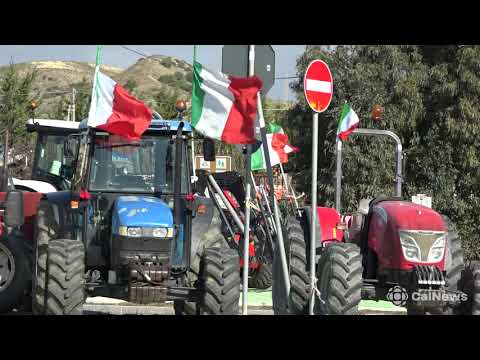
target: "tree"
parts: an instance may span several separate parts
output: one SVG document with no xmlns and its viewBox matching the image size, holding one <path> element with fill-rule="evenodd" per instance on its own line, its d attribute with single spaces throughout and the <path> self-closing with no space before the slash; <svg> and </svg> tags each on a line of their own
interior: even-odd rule
<svg viewBox="0 0 480 360">
<path fill-rule="evenodd" d="M 24 75 L 21 74 L 12 62 L 0 79 L 0 131 L 8 130 L 10 134 L 9 147 L 13 150 L 13 154 L 28 154 L 33 147 L 32 140 L 32 136 L 26 132 L 25 122 L 32 115 L 31 110 L 31 103 L 38 97 L 33 93 L 32 86 L 37 74 L 35 68 Z M 16 176 L 23 176 L 27 168 L 18 162 L 16 167 L 12 169 L 11 175 Z"/>
<path fill-rule="evenodd" d="M 297 182 L 303 191 L 309 192 L 311 173 L 311 112 L 307 107 L 303 94 L 303 76 L 310 61 L 316 58 L 324 59 L 331 68 L 334 80 L 334 96 L 329 109 L 320 115 L 319 132 L 319 202 L 328 206 L 334 205 L 335 144 L 338 119 L 342 104 L 346 99 L 359 116 L 362 127 L 394 130 L 400 137 L 408 158 L 403 190 L 406 198 L 417 193 L 424 193 L 433 196 L 433 206 L 437 211 L 450 217 L 457 226 L 464 240 L 464 247 L 467 257 L 478 258 L 480 254 L 478 242 L 480 210 L 479 140 L 480 126 L 480 110 L 477 100 L 480 94 L 480 78 L 477 74 L 480 67 L 480 46 L 467 47 L 449 46 L 442 47 L 422 46 L 339 46 L 332 50 L 311 45 L 297 61 L 297 73 L 300 79 L 292 84 L 292 88 L 297 94 L 297 102 L 289 112 L 284 124 L 293 144 L 301 142 L 303 151 L 295 156 L 295 163 L 291 166 L 301 180 Z M 361 198 L 392 194 L 394 177 L 393 144 L 387 140 L 352 136 L 344 145 L 343 180 L 343 211 L 352 212 Z M 386 109 L 383 118 L 378 124 L 369 118 L 373 104 L 380 104 Z"/>
</svg>

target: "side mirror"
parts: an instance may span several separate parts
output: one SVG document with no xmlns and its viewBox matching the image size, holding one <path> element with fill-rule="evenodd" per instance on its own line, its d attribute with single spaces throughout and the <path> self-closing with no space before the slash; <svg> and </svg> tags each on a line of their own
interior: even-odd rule
<svg viewBox="0 0 480 360">
<path fill-rule="evenodd" d="M 16 190 L 7 193 L 5 204 L 5 210 L 4 217 L 5 225 L 8 227 L 16 227 L 20 226 L 24 224 L 23 198 L 23 192 Z"/>
<path fill-rule="evenodd" d="M 204 139 L 203 142 L 203 156 L 206 162 L 207 161 L 214 161 L 216 160 L 215 153 L 215 145 L 214 140 L 210 139 Z"/>
</svg>

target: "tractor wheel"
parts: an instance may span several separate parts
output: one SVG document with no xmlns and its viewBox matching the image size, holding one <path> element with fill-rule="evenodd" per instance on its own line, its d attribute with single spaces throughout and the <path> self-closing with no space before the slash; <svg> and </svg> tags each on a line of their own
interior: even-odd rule
<svg viewBox="0 0 480 360">
<path fill-rule="evenodd" d="M 445 258 L 446 283 L 446 289 L 450 291 L 461 291 L 464 289 L 468 274 L 465 268 L 463 252 L 461 240 L 454 226 L 448 218 L 444 217 L 448 227 L 448 231 L 447 238 Z M 454 308 L 448 308 L 441 313 L 446 314 L 453 314 L 457 315 L 470 313 L 470 306 L 467 304 L 461 304 Z"/>
<path fill-rule="evenodd" d="M 24 239 L 21 233 L 14 231 L 11 234 L 0 239 L 0 313 L 5 313 L 20 305 L 23 299 L 25 294 L 28 290 L 30 276 L 27 255 L 24 250 Z"/>
<path fill-rule="evenodd" d="M 200 267 L 201 281 L 201 287 L 202 294 L 199 308 L 201 315 L 239 315 L 240 285 L 240 269 L 238 252 L 234 249 L 215 247 L 205 249 Z"/>
<path fill-rule="evenodd" d="M 213 225 L 212 228 L 203 235 L 199 245 L 191 259 L 190 271 L 188 273 L 185 279 L 187 283 L 185 285 L 198 288 L 199 286 L 201 274 L 200 275 L 200 270 L 203 254 L 206 249 L 212 247 L 222 247 L 226 246 L 226 241 L 219 231 Z M 200 315 L 200 301 L 196 301 L 174 300 L 174 307 L 175 315 Z M 212 225 L 215 221 L 220 227 L 221 221 L 218 214 L 212 221 Z"/>
<path fill-rule="evenodd" d="M 282 273 L 282 268 L 278 246 L 274 249 L 275 253 L 272 269 L 273 274 L 272 293 L 274 315 L 299 315 L 308 314 L 309 288 L 310 283 L 307 256 L 307 247 L 304 235 L 304 231 L 298 219 L 289 216 L 286 220 L 283 232 L 285 252 L 289 274 L 289 278 L 291 286 L 289 296 L 287 296 Z"/>
<path fill-rule="evenodd" d="M 473 267 L 473 288 L 471 294 L 472 311 L 471 312 L 472 315 L 480 315 L 480 264 L 475 264 Z"/>
<path fill-rule="evenodd" d="M 268 289 L 272 284 L 272 265 L 268 263 L 261 263 L 257 269 L 254 269 L 249 279 L 248 285 L 250 288 L 263 289 Z"/>
<path fill-rule="evenodd" d="M 407 306 L 407 315 L 425 315 L 427 314 L 425 310 L 424 309 L 420 309 Z"/>
<path fill-rule="evenodd" d="M 86 299 L 84 286 L 85 258 L 85 251 L 83 243 L 77 240 L 57 239 L 53 239 L 49 241 L 47 246 L 38 250 L 36 285 L 33 308 L 35 313 L 49 315 L 78 315 L 82 314 L 82 307 Z"/>
<path fill-rule="evenodd" d="M 359 315 L 358 308 L 361 299 L 361 291 L 363 282 L 362 277 L 363 270 L 362 265 L 362 258 L 358 246 L 352 243 L 332 243 L 326 247 L 320 258 L 317 269 L 317 287 L 320 292 L 320 299 L 317 298 L 315 304 L 315 313 L 324 315 Z"/>
</svg>

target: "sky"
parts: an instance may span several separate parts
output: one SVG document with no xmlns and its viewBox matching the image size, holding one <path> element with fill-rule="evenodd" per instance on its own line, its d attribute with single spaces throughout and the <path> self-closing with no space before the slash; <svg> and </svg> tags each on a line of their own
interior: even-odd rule
<svg viewBox="0 0 480 360">
<path fill-rule="evenodd" d="M 95 62 L 96 45 L 0 45 L 0 65 L 5 65 L 11 62 L 18 63 L 34 61 L 49 60 L 82 61 Z M 297 57 L 303 53 L 306 45 L 274 45 L 276 64 L 276 77 L 296 76 L 295 66 Z M 159 55 L 174 56 L 192 64 L 193 50 L 193 45 L 126 45 L 130 48 L 146 55 Z M 103 51 L 103 64 L 125 68 L 135 63 L 141 56 L 116 45 L 106 45 Z M 222 45 L 199 45 L 197 52 L 197 60 L 212 70 L 221 70 Z M 273 99 L 286 100 L 294 100 L 294 96 L 288 86 L 292 80 L 277 79 L 267 96 Z"/>
</svg>

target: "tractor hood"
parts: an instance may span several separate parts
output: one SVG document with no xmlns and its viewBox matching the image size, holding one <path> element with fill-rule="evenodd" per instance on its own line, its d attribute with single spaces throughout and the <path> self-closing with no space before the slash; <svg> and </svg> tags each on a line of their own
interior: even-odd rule
<svg viewBox="0 0 480 360">
<path fill-rule="evenodd" d="M 384 201 L 374 206 L 374 213 L 382 217 L 384 221 L 394 228 L 399 229 L 408 229 L 432 231 L 447 231 L 445 224 L 440 214 L 430 208 L 414 203 L 406 201 Z"/>
<path fill-rule="evenodd" d="M 136 227 L 165 227 L 169 228 L 173 227 L 173 218 L 172 211 L 168 205 L 163 201 L 157 198 L 150 196 L 120 196 L 115 201 L 113 217 L 113 232 L 117 231 L 119 226 Z"/>
<path fill-rule="evenodd" d="M 435 240 L 443 235 L 448 229 L 441 215 L 430 208 L 407 201 L 382 201 L 371 208 L 371 217 L 368 228 L 368 246 L 378 255 L 378 266 L 385 269 L 410 270 L 417 265 L 435 265 L 444 270 L 444 256 L 430 259 L 429 254 Z M 419 249 L 416 256 L 407 257 L 406 249 L 412 249 L 412 247 Z M 406 245 L 401 245 L 401 234 L 407 238 Z"/>
</svg>

